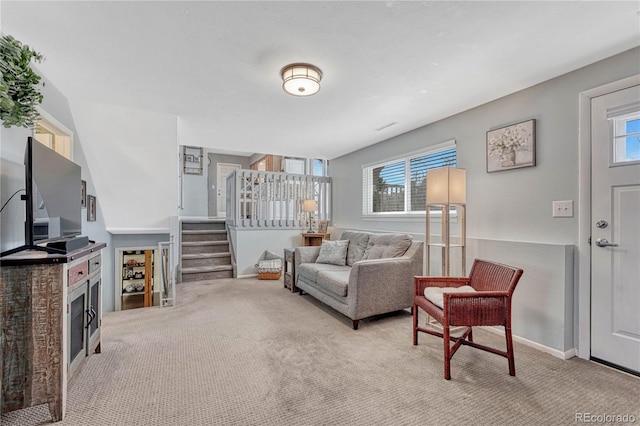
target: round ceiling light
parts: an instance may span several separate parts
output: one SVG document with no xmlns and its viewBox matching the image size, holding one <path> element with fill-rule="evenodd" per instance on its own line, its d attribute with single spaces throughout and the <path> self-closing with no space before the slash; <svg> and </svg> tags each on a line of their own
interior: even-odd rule
<svg viewBox="0 0 640 426">
<path fill-rule="evenodd" d="M 320 83 L 322 76 L 322 71 L 314 65 L 303 63 L 296 63 L 285 66 L 281 71 L 281 75 L 283 82 L 283 88 L 285 92 L 295 96 L 310 96 L 316 93 L 320 90 Z"/>
</svg>

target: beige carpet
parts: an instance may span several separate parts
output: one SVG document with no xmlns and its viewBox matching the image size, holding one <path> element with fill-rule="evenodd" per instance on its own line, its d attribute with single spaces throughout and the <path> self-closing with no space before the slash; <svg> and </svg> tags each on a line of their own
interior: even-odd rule
<svg viewBox="0 0 640 426">
<path fill-rule="evenodd" d="M 282 281 L 235 280 L 226 280 L 179 284 L 177 308 L 147 308 L 104 314 L 101 354 L 92 356 L 69 392 L 66 419 L 60 424 L 75 425 L 460 425 L 574 424 L 576 413 L 604 415 L 632 414 L 640 422 L 640 379 L 580 359 L 564 361 L 516 343 L 516 377 L 509 376 L 506 359 L 467 347 L 461 348 L 452 361 L 452 381 L 443 381 L 441 340 L 422 334 L 419 347 L 411 344 L 411 314 L 403 312 L 361 322 L 358 332 L 351 329 L 351 321 L 307 296 L 294 295 L 282 287 Z M 2 425 L 36 425 L 51 422 L 46 406 L 2 414 Z M 474 334 L 479 342 L 502 342 L 500 336 L 481 330 Z"/>
</svg>

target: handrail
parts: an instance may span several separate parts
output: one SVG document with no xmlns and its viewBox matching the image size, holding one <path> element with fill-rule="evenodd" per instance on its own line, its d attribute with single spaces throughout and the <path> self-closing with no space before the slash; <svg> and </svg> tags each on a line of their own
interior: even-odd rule
<svg viewBox="0 0 640 426">
<path fill-rule="evenodd" d="M 174 253 L 173 254 L 174 237 L 171 235 L 171 241 L 167 242 L 159 242 L 158 247 L 161 258 L 161 283 L 162 285 L 160 293 L 160 307 L 169 306 L 175 306 L 175 289 L 176 273 L 173 259 Z"/>
<path fill-rule="evenodd" d="M 313 217 L 318 220 L 331 220 L 331 187 L 332 181 L 330 177 L 271 172 L 242 169 L 236 169 L 228 176 L 226 182 L 227 198 L 226 219 L 228 225 L 241 228 L 259 228 L 300 229 L 307 225 L 308 214 L 302 210 L 303 201 L 307 199 L 316 199 L 318 206 L 318 211 L 314 213 Z"/>
</svg>

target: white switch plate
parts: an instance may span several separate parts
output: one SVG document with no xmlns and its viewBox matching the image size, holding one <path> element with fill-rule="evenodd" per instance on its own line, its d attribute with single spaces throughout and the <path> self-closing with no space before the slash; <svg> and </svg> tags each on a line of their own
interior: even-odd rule
<svg viewBox="0 0 640 426">
<path fill-rule="evenodd" d="M 553 210 L 552 217 L 573 217 L 573 200 L 567 200 L 565 201 L 553 201 Z"/>
</svg>

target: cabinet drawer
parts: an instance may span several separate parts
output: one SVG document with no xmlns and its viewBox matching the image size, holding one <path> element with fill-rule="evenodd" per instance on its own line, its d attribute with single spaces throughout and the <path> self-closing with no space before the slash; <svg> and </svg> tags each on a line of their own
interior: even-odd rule
<svg viewBox="0 0 640 426">
<path fill-rule="evenodd" d="M 88 264 L 85 260 L 85 262 L 80 263 L 75 266 L 69 268 L 68 273 L 68 286 L 72 285 L 79 282 L 88 277 Z"/>
<path fill-rule="evenodd" d="M 97 255 L 89 259 L 89 274 L 91 274 L 94 272 L 99 270 L 101 266 L 101 258 L 100 254 Z"/>
</svg>

